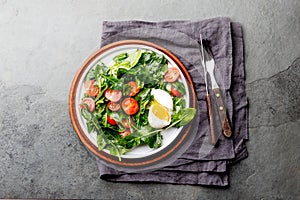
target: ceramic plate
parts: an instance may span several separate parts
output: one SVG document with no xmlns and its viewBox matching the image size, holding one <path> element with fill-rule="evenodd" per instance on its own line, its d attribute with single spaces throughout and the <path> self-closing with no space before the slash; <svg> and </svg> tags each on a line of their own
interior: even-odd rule
<svg viewBox="0 0 300 200">
<path fill-rule="evenodd" d="M 97 145 L 96 133 L 88 133 L 85 119 L 82 116 L 80 110 L 80 103 L 85 91 L 83 82 L 86 75 L 89 71 L 96 66 L 99 61 L 103 62 L 107 66 L 111 66 L 113 62 L 113 57 L 121 53 L 128 52 L 128 53 L 138 50 L 136 49 L 147 50 L 151 50 L 158 54 L 163 54 L 167 60 L 169 67 L 175 67 L 179 69 L 180 73 L 179 81 L 183 83 L 185 87 L 186 93 L 184 97 L 186 101 L 186 107 L 196 107 L 195 102 L 195 96 L 191 79 L 186 69 L 177 57 L 167 50 L 155 44 L 149 42 L 137 40 L 123 40 L 125 41 L 116 42 L 106 46 L 98 50 L 87 59 L 80 68 L 74 78 L 70 92 L 69 105 L 71 121 L 77 134 L 82 142 L 91 152 L 104 161 L 111 164 L 129 167 L 132 167 L 148 165 L 159 162 L 174 152 L 184 141 L 188 134 L 190 129 L 189 125 L 178 128 L 172 128 L 162 132 L 163 138 L 162 146 L 156 149 L 152 149 L 145 145 L 137 147 L 121 156 L 121 161 L 115 156 L 110 155 L 108 150 L 99 151 Z"/>
</svg>

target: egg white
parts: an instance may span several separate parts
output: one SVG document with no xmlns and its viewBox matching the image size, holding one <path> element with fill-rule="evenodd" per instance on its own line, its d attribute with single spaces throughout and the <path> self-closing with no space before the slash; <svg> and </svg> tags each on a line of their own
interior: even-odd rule
<svg viewBox="0 0 300 200">
<path fill-rule="evenodd" d="M 173 111 L 173 101 L 171 95 L 165 91 L 160 89 L 152 89 L 151 93 L 154 97 L 154 101 L 155 100 L 160 104 L 165 107 L 170 111 Z"/>
<path fill-rule="evenodd" d="M 155 116 L 152 110 L 153 106 L 151 106 L 149 110 L 148 119 L 149 125 L 154 128 L 162 128 L 170 124 L 171 120 L 171 114 L 169 111 L 168 113 L 170 116 L 168 121 L 166 120 L 162 120 Z"/>
</svg>

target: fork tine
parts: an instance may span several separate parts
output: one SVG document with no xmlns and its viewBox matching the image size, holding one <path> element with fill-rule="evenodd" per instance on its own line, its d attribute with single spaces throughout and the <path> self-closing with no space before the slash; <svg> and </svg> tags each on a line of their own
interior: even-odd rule
<svg viewBox="0 0 300 200">
<path fill-rule="evenodd" d="M 209 59 L 213 59 L 213 55 L 212 51 L 210 47 L 210 41 L 206 39 L 204 40 L 203 41 L 203 46 L 206 51 L 207 55 L 208 55 Z"/>
<path fill-rule="evenodd" d="M 205 69 L 206 72 L 206 67 L 205 63 L 206 59 L 207 56 L 205 56 L 205 52 L 203 42 L 202 36 L 200 33 L 200 40 L 197 41 L 199 45 L 200 49 L 201 56 L 200 54 L 201 58 L 201 60 L 202 64 Z"/>
<path fill-rule="evenodd" d="M 203 56 L 202 46 L 204 48 L 200 40 L 196 41 L 198 42 L 200 48 L 200 52 L 201 60 L 202 62 L 204 55 Z"/>
<path fill-rule="evenodd" d="M 207 50 L 207 48 L 203 43 L 203 54 L 205 55 L 203 55 L 206 61 L 209 61 L 213 59 L 213 57 L 211 53 Z"/>
</svg>

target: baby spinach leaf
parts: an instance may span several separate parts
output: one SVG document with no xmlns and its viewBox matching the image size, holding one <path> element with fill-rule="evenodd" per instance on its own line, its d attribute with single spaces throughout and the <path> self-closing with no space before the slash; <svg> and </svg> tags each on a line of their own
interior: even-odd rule
<svg viewBox="0 0 300 200">
<path fill-rule="evenodd" d="M 181 118 L 180 118 L 181 120 L 179 124 L 180 126 L 184 126 L 188 124 L 194 117 L 196 113 L 196 109 L 192 108 L 185 108 L 181 110 Z"/>
<path fill-rule="evenodd" d="M 131 68 L 135 66 L 139 61 L 140 57 L 141 59 L 142 52 L 139 48 L 137 51 L 130 54 L 129 55 L 127 59 L 125 60 L 128 60 L 130 62 L 130 66 Z"/>
<path fill-rule="evenodd" d="M 147 51 L 143 52 L 141 56 L 140 61 L 141 64 L 145 64 L 151 62 L 151 61 L 153 58 L 155 54 L 154 52 L 150 51 Z"/>
</svg>

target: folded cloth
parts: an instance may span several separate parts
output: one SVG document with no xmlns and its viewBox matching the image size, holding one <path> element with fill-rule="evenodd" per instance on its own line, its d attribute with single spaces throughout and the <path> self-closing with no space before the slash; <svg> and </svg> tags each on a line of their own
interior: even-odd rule
<svg viewBox="0 0 300 200">
<path fill-rule="evenodd" d="M 136 173 L 125 173 L 107 166 L 97 159 L 97 162 L 100 173 L 100 177 L 105 180 L 123 182 L 153 182 L 182 184 L 205 185 L 228 186 L 228 164 L 233 164 L 247 157 L 247 150 L 244 142 L 248 139 L 247 99 L 245 92 L 245 81 L 243 55 L 243 41 L 241 25 L 237 23 L 231 23 L 229 18 L 214 18 L 201 21 L 169 21 L 157 22 L 131 21 L 111 22 L 105 21 L 103 24 L 103 29 L 101 46 L 121 40 L 130 39 L 137 39 L 149 41 L 157 44 L 169 50 L 177 56 L 183 63 L 186 67 L 192 78 L 197 96 L 198 108 L 203 113 L 200 118 L 198 133 L 193 143 L 185 153 L 168 166 L 152 172 Z M 201 32 L 202 37 L 210 41 L 217 66 L 220 71 L 225 97 L 225 102 L 233 129 L 233 137 L 228 139 L 221 135 L 218 142 L 218 146 L 214 147 L 209 153 L 202 155 L 200 149 L 203 142 L 203 137 L 208 135 L 209 131 L 209 124 L 206 113 L 205 90 L 204 81 L 200 73 L 196 68 L 200 63 L 199 50 L 196 44 Z"/>
</svg>

